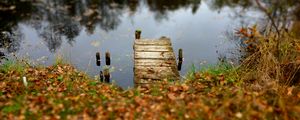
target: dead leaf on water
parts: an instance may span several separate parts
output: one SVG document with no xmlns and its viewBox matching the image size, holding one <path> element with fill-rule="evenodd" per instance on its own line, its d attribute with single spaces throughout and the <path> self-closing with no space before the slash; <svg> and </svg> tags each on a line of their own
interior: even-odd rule
<svg viewBox="0 0 300 120">
<path fill-rule="evenodd" d="M 99 47 L 100 45 L 100 41 L 92 41 L 91 44 L 93 47 Z"/>
<path fill-rule="evenodd" d="M 87 9 L 84 13 L 83 15 L 86 16 L 90 16 L 95 13 L 95 10 L 91 9 Z"/>
</svg>

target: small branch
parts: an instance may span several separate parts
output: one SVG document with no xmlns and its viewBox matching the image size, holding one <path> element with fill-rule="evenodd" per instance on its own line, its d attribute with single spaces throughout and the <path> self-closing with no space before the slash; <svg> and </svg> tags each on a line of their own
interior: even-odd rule
<svg viewBox="0 0 300 120">
<path fill-rule="evenodd" d="M 272 16 L 265 7 L 262 6 L 259 0 L 255 0 L 256 2 L 256 3 L 260 9 L 264 11 L 271 21 L 272 26 L 274 27 L 278 35 L 279 36 L 280 36 L 280 32 Z"/>
</svg>

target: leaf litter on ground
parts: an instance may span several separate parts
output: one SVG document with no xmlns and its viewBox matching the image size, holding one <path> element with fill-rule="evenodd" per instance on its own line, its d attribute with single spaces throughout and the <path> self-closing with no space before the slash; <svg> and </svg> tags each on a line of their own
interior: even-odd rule
<svg viewBox="0 0 300 120">
<path fill-rule="evenodd" d="M 300 88 L 296 86 L 292 87 L 287 87 L 284 92 L 280 92 L 273 89 L 260 91 L 253 90 L 245 85 L 239 85 L 231 82 L 227 82 L 230 78 L 225 74 L 215 74 L 207 72 L 196 72 L 192 74 L 192 79 L 188 79 L 183 82 L 171 82 L 167 80 L 134 88 L 123 90 L 115 85 L 105 84 L 90 78 L 70 65 L 56 65 L 47 67 L 25 67 L 23 73 L 12 69 L 5 73 L 0 73 L 0 110 L 1 108 L 0 117 L 6 119 L 300 119 Z M 22 82 L 23 76 L 27 78 L 27 88 Z"/>
</svg>

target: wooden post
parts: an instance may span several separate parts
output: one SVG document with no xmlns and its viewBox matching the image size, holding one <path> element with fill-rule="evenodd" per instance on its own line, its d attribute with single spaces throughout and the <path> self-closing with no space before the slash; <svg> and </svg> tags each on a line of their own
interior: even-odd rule
<svg viewBox="0 0 300 120">
<path fill-rule="evenodd" d="M 183 60 L 183 50 L 181 49 L 179 49 L 178 56 L 178 63 L 177 67 L 179 71 L 181 71 Z"/>
<path fill-rule="evenodd" d="M 109 83 L 110 81 L 110 75 L 108 67 L 106 70 L 105 68 L 103 73 L 104 75 L 104 82 Z"/>
<path fill-rule="evenodd" d="M 135 33 L 135 39 L 140 39 L 141 37 L 141 32 L 143 31 L 139 30 L 136 30 Z"/>
<path fill-rule="evenodd" d="M 109 65 L 107 66 L 111 65 L 111 60 L 110 53 L 108 52 L 105 53 L 106 59 L 106 65 Z"/>
<path fill-rule="evenodd" d="M 104 76 L 102 71 L 100 71 L 100 81 L 103 82 L 104 82 Z"/>
<path fill-rule="evenodd" d="M 96 65 L 99 66 L 101 65 L 101 61 L 100 54 L 98 51 L 96 54 Z"/>
<path fill-rule="evenodd" d="M 178 57 L 179 61 L 183 61 L 183 50 L 180 48 L 178 53 Z"/>
</svg>

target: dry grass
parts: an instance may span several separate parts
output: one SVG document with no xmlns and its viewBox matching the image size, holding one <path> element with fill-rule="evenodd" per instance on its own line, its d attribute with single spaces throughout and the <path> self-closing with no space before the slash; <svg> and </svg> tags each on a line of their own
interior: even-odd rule
<svg viewBox="0 0 300 120">
<path fill-rule="evenodd" d="M 246 83 L 250 83 L 250 88 L 258 90 L 271 89 L 275 89 L 279 92 L 281 91 L 282 87 L 286 87 L 298 84 L 299 80 L 298 75 L 300 75 L 299 71 L 300 63 L 299 59 L 300 51 L 300 40 L 291 34 L 283 30 L 280 35 L 270 32 L 262 34 L 257 30 L 256 31 L 256 26 L 249 28 L 243 28 L 236 33 L 242 38 L 244 47 L 242 48 L 245 54 L 245 59 L 242 61 L 239 72 L 241 81 L 242 79 Z"/>
</svg>

